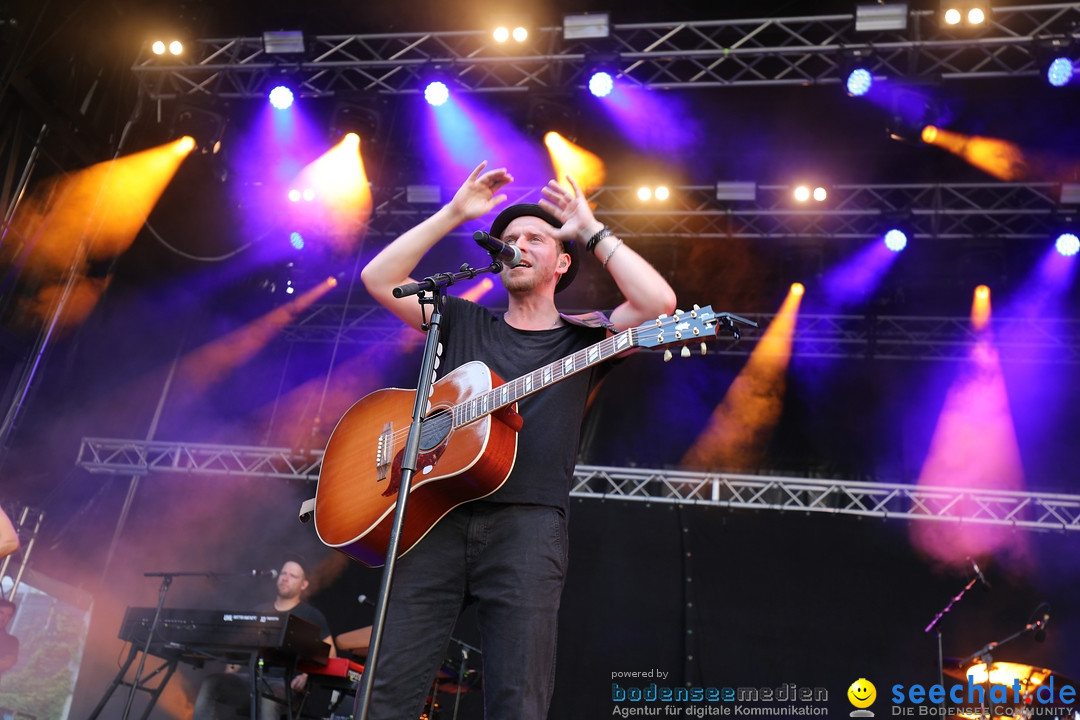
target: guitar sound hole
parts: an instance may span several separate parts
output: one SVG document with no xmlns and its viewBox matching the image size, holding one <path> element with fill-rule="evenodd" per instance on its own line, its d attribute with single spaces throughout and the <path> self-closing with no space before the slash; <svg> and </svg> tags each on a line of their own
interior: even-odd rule
<svg viewBox="0 0 1080 720">
<path fill-rule="evenodd" d="M 425 418 L 422 423 L 420 439 L 420 451 L 429 452 L 443 443 L 452 427 L 453 418 L 452 413 L 445 409 L 439 409 Z"/>
</svg>

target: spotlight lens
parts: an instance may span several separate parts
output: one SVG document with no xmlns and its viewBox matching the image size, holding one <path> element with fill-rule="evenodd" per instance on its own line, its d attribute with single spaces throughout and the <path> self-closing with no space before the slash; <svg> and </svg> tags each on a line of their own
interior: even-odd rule
<svg viewBox="0 0 1080 720">
<path fill-rule="evenodd" d="M 159 40 L 154 42 L 151 47 L 152 52 L 157 55 L 161 55 L 165 53 L 166 49 L 165 43 Z"/>
<path fill-rule="evenodd" d="M 524 42 L 528 36 L 528 32 L 526 28 L 522 27 L 516 27 L 513 31 L 512 36 L 515 41 L 519 42 Z"/>
<path fill-rule="evenodd" d="M 857 68 L 848 75 L 846 86 L 849 95 L 856 97 L 864 96 L 871 88 L 873 81 L 871 73 L 866 68 Z"/>
<path fill-rule="evenodd" d="M 606 97 L 613 91 L 613 78 L 608 72 L 601 71 L 593 74 L 590 78 L 588 85 L 590 92 L 597 97 Z"/>
<path fill-rule="evenodd" d="M 302 191 L 302 197 L 304 201 L 309 202 L 313 200 L 315 196 L 314 189 L 308 188 Z"/>
<path fill-rule="evenodd" d="M 975 298 L 979 300 L 987 300 L 990 296 L 990 288 L 985 285 L 978 285 L 975 290 Z"/>
<path fill-rule="evenodd" d="M 791 294 L 797 296 L 802 296 L 805 292 L 805 287 L 802 283 L 796 282 L 791 285 L 790 290 Z"/>
<path fill-rule="evenodd" d="M 670 194 L 669 189 L 665 186 L 658 186 L 654 192 L 655 198 L 658 200 L 663 201 L 668 199 Z"/>
<path fill-rule="evenodd" d="M 295 231 L 290 234 L 290 243 L 295 249 L 299 250 L 303 249 L 305 244 L 302 235 L 298 232 Z"/>
<path fill-rule="evenodd" d="M 827 190 L 823 187 L 816 187 L 813 192 L 813 196 L 814 200 L 820 202 L 824 201 L 827 197 Z"/>
<path fill-rule="evenodd" d="M 972 8 L 968 14 L 968 23 L 974 25 L 983 23 L 985 19 L 985 12 L 980 8 Z"/>
<path fill-rule="evenodd" d="M 806 202 L 810 197 L 811 192 L 809 188 L 805 186 L 798 186 L 794 191 L 794 197 L 796 201 L 801 202 Z"/>
<path fill-rule="evenodd" d="M 638 200 L 644 201 L 648 201 L 652 196 L 652 192 L 649 188 L 645 187 L 641 187 L 637 192 Z"/>
<path fill-rule="evenodd" d="M 1080 239 L 1076 234 L 1070 233 L 1063 233 L 1056 239 L 1055 247 L 1058 253 L 1065 257 L 1071 257 L 1077 254 L 1080 249 Z"/>
<path fill-rule="evenodd" d="M 510 32 L 508 28 L 501 26 L 495 29 L 493 33 L 493 37 L 495 41 L 499 43 L 503 43 L 507 41 L 510 36 Z"/>
<path fill-rule="evenodd" d="M 424 94 L 426 101 L 433 106 L 438 107 L 446 103 L 449 97 L 449 91 L 446 85 L 438 80 L 429 84 L 426 88 Z"/>
<path fill-rule="evenodd" d="M 299 190 L 294 188 L 289 190 L 288 195 L 288 199 L 292 202 L 298 202 L 301 198 L 301 194 Z"/>
<path fill-rule="evenodd" d="M 894 252 L 900 252 L 906 247 L 908 240 L 907 236 L 903 231 L 894 228 L 886 232 L 884 236 L 884 242 L 887 248 Z"/>
<path fill-rule="evenodd" d="M 1074 71 L 1072 63 L 1067 57 L 1058 57 L 1053 60 L 1048 67 L 1047 78 L 1051 86 L 1056 87 L 1062 87 L 1068 84 L 1072 78 Z"/>
<path fill-rule="evenodd" d="M 959 10 L 955 8 L 950 8 L 945 13 L 945 22 L 950 25 L 958 25 L 961 19 L 961 14 Z"/>
<path fill-rule="evenodd" d="M 280 85 L 273 88 L 269 94 L 269 100 L 272 106 L 279 110 L 289 109 L 292 105 L 294 101 L 294 95 L 290 88 Z"/>
<path fill-rule="evenodd" d="M 176 56 L 182 54 L 183 50 L 183 44 L 179 41 L 172 41 L 169 45 L 169 51 L 172 55 Z"/>
</svg>

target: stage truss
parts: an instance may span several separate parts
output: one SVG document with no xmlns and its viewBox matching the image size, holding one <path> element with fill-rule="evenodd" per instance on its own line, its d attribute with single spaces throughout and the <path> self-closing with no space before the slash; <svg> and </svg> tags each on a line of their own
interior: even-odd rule
<svg viewBox="0 0 1080 720">
<path fill-rule="evenodd" d="M 571 498 L 701 506 L 731 509 L 850 515 L 873 518 L 962 523 L 1011 527 L 1020 530 L 1080 531 L 1080 496 L 1066 494 L 965 489 L 867 481 L 626 468 L 580 465 L 575 470 Z M 81 442 L 77 464 L 89 472 L 103 475 L 144 476 L 151 473 L 245 477 L 315 482 L 321 469 L 322 450 L 301 451 L 278 448 L 96 438 L 86 437 Z"/>
<path fill-rule="evenodd" d="M 200 96 L 228 98 L 262 97 L 269 83 L 287 72 L 302 96 L 325 96 L 350 92 L 393 94 L 418 93 L 436 70 L 458 91 L 477 92 L 560 91 L 585 85 L 596 50 L 618 54 L 615 63 L 623 81 L 637 87 L 662 89 L 748 85 L 802 85 L 839 83 L 844 75 L 844 53 L 858 48 L 870 52 L 873 74 L 897 77 L 950 80 L 1038 75 L 1035 42 L 1055 37 L 1075 37 L 1080 8 L 1076 2 L 994 8 L 982 30 L 946 29 L 934 11 L 910 11 L 906 30 L 857 33 L 854 14 L 662 23 L 612 24 L 607 43 L 563 39 L 561 26 L 534 30 L 525 45 L 495 43 L 489 30 L 316 36 L 307 38 L 306 52 L 299 55 L 266 54 L 261 37 L 203 39 L 189 44 L 183 59 L 155 55 L 145 47 L 132 67 L 143 93 L 154 99 Z"/>
<path fill-rule="evenodd" d="M 637 187 L 602 186 L 589 193 L 597 213 L 623 238 L 685 238 L 802 239 L 823 238 L 861 240 L 879 237 L 889 226 L 904 225 L 910 240 L 948 240 L 979 239 L 1051 241 L 1066 220 L 1075 219 L 1077 207 L 1060 205 L 1061 187 L 1060 183 L 979 183 L 839 184 L 827 187 L 828 199 L 820 203 L 799 203 L 793 200 L 793 185 L 757 185 L 753 201 L 718 200 L 716 186 L 676 186 L 662 208 L 645 206 L 637 197 Z M 377 191 L 369 235 L 396 237 L 426 218 L 436 208 L 409 201 L 409 188 L 394 188 Z M 540 186 L 518 189 L 510 188 L 507 203 L 534 202 L 540 195 Z"/>
<path fill-rule="evenodd" d="M 968 317 L 899 316 L 879 315 L 828 315 L 799 313 L 793 351 L 796 356 L 830 358 L 860 358 L 882 360 L 967 360 L 980 343 L 988 341 L 1003 362 L 1059 363 L 1080 363 L 1080 320 L 1053 318 L 992 318 L 988 333 L 974 330 Z M 402 341 L 402 322 L 380 306 L 361 306 L 337 304 L 317 304 L 308 309 L 282 330 L 283 337 L 291 342 L 312 343 L 342 343 L 368 345 L 399 345 Z M 747 356 L 756 346 L 762 330 L 771 324 L 774 314 L 744 313 L 733 310 L 735 314 L 757 322 L 760 329 L 746 328 L 738 342 L 721 337 L 709 343 L 707 353 Z"/>
</svg>

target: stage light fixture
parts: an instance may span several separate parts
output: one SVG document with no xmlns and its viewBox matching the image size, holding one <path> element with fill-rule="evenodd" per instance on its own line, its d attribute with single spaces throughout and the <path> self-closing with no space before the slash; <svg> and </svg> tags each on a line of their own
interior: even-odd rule
<svg viewBox="0 0 1080 720">
<path fill-rule="evenodd" d="M 652 197 L 652 190 L 648 187 L 643 186 L 638 188 L 637 195 L 638 199 L 644 202 L 649 201 Z"/>
<path fill-rule="evenodd" d="M 1074 233 L 1066 232 L 1059 235 L 1055 242 L 1055 248 L 1059 254 L 1065 257 L 1071 257 L 1076 255 L 1080 249 L 1080 238 Z"/>
<path fill-rule="evenodd" d="M 294 93 L 288 86 L 279 84 L 273 87 L 268 94 L 269 101 L 274 108 L 278 110 L 286 110 L 292 107 L 294 100 Z"/>
<path fill-rule="evenodd" d="M 898 88 L 891 94 L 889 112 L 889 123 L 886 129 L 890 137 L 899 141 L 916 144 L 929 141 L 924 140 L 924 132 L 933 132 L 927 130 L 928 126 L 939 124 L 948 119 L 944 110 L 932 96 L 930 87 L 915 86 L 911 87 Z"/>
<path fill-rule="evenodd" d="M 151 47 L 151 51 L 156 55 L 163 55 L 166 51 L 166 45 L 164 41 L 158 40 L 152 43 Z"/>
<path fill-rule="evenodd" d="M 498 26 L 493 32 L 493 39 L 498 43 L 504 43 L 508 41 L 510 37 L 510 29 L 504 26 Z"/>
<path fill-rule="evenodd" d="M 796 201 L 801 203 L 808 201 L 811 195 L 810 188 L 804 185 L 800 185 L 795 188 L 793 192 L 793 196 Z"/>
<path fill-rule="evenodd" d="M 856 5 L 856 32 L 871 32 L 895 30 L 906 30 L 908 21 L 908 3 L 884 3 L 869 5 Z"/>
<path fill-rule="evenodd" d="M 720 201 L 739 201 L 752 202 L 756 201 L 756 182 L 738 182 L 718 181 L 716 184 L 716 199 Z"/>
<path fill-rule="evenodd" d="M 614 83 L 612 75 L 607 70 L 599 70 L 592 73 L 589 79 L 588 86 L 592 95 L 601 98 L 606 97 L 611 94 L 614 88 Z"/>
<path fill-rule="evenodd" d="M 906 233 L 902 230 L 898 228 L 892 228 L 883 235 L 883 241 L 886 247 L 890 250 L 897 253 L 905 249 L 908 243 L 908 238 Z"/>
<path fill-rule="evenodd" d="M 614 89 L 614 83 L 618 73 L 620 55 L 616 52 L 588 52 L 585 57 L 586 76 L 588 77 L 588 87 L 592 95 L 600 98 L 607 97 Z"/>
<path fill-rule="evenodd" d="M 662 201 L 666 201 L 670 196 L 670 191 L 668 187 L 662 185 L 655 188 L 654 192 L 654 196 L 657 200 Z"/>
<path fill-rule="evenodd" d="M 861 67 L 857 67 L 848 73 L 845 85 L 849 95 L 853 97 L 861 97 L 867 94 L 873 85 L 873 78 L 871 73 L 868 69 Z"/>
<path fill-rule="evenodd" d="M 410 204 L 429 204 L 436 205 L 441 204 L 441 188 L 437 185 L 408 185 L 406 188 L 406 201 Z"/>
<path fill-rule="evenodd" d="M 290 242 L 291 246 L 297 250 L 301 250 L 305 247 L 305 242 L 303 237 L 301 233 L 297 231 L 293 231 L 290 235 Z"/>
<path fill-rule="evenodd" d="M 948 27 L 978 27 L 984 24 L 990 13 L 990 3 L 986 0 L 941 0 L 940 7 L 940 16 L 944 25 Z"/>
<path fill-rule="evenodd" d="M 548 132 L 556 132 L 562 137 L 572 142 L 576 140 L 578 133 L 578 127 L 581 111 L 581 103 L 561 94 L 537 94 L 529 93 L 525 129 L 531 135 L 543 138 Z"/>
<path fill-rule="evenodd" d="M 586 13 L 582 14 L 565 15 L 563 19 L 563 40 L 576 40 L 606 38 L 610 36 L 610 18 L 609 13 Z"/>
<path fill-rule="evenodd" d="M 217 155 L 221 149 L 227 124 L 226 116 L 204 108 L 182 105 L 177 108 L 170 133 L 173 138 L 189 137 L 194 141 L 193 151 L 202 154 Z"/>
<path fill-rule="evenodd" d="M 434 107 L 439 107 L 445 104 L 449 98 L 449 90 L 446 84 L 441 81 L 432 81 L 425 87 L 424 94 L 425 100 Z"/>
<path fill-rule="evenodd" d="M 814 188 L 812 192 L 812 196 L 814 200 L 818 202 L 822 202 L 826 200 L 828 194 L 826 188 L 819 186 Z"/>
<path fill-rule="evenodd" d="M 528 37 L 528 31 L 525 27 L 521 26 L 517 26 L 512 30 L 511 36 L 515 41 L 521 43 L 525 41 Z"/>
<path fill-rule="evenodd" d="M 262 36 L 264 52 L 269 55 L 296 55 L 305 53 L 305 39 L 302 31 L 265 31 Z"/>
<path fill-rule="evenodd" d="M 180 56 L 183 52 L 183 44 L 178 40 L 174 40 L 169 43 L 168 49 L 170 54 L 174 56 Z"/>
<path fill-rule="evenodd" d="M 1033 42 L 1033 52 L 1042 74 L 1051 86 L 1060 88 L 1069 84 L 1076 77 L 1078 67 L 1076 60 L 1080 55 L 1077 45 L 1069 35 L 1036 38 Z"/>
</svg>

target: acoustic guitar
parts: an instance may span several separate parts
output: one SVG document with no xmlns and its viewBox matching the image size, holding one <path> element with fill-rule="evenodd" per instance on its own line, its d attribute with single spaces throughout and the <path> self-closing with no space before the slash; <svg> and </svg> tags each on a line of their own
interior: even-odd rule
<svg viewBox="0 0 1080 720">
<path fill-rule="evenodd" d="M 521 420 L 515 409 L 518 400 L 590 367 L 635 349 L 688 344 L 716 335 L 718 322 L 734 329 L 733 319 L 741 319 L 726 313 L 715 315 L 710 306 L 662 317 L 608 337 L 602 341 L 505 383 L 482 362 L 474 361 L 462 365 L 434 383 L 427 413 L 421 423 L 420 450 L 399 546 L 402 555 L 413 547 L 444 516 L 456 506 L 491 495 L 505 482 L 514 465 Z M 385 562 L 401 474 L 401 459 L 411 419 L 416 390 L 389 388 L 373 392 L 355 403 L 338 422 L 325 449 L 313 514 L 319 540 L 374 568 Z"/>
</svg>

